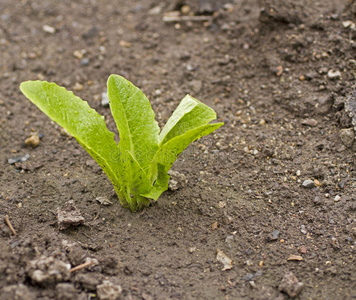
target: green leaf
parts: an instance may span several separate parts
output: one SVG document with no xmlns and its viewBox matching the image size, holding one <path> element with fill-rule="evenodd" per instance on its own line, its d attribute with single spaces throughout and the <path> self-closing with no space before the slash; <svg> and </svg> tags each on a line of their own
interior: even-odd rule
<svg viewBox="0 0 356 300">
<path fill-rule="evenodd" d="M 156 201 L 162 193 L 168 189 L 168 185 L 170 176 L 168 175 L 164 165 L 163 165 L 159 163 L 154 165 L 158 166 L 157 167 L 157 178 L 152 188 L 149 193 L 144 194 L 140 195 L 150 199 L 154 199 Z"/>
<path fill-rule="evenodd" d="M 99 115 L 96 111 L 90 108 L 87 102 L 74 95 L 73 93 L 53 83 L 42 81 L 27 81 L 20 84 L 20 89 L 25 96 L 50 118 L 68 131 L 96 161 L 102 168 L 113 184 L 122 204 L 126 205 L 120 191 L 122 187 L 122 181 L 118 174 L 120 174 L 119 151 L 116 143 L 114 139 L 114 133 L 108 130 L 103 117 Z"/>
<path fill-rule="evenodd" d="M 207 124 L 188 131 L 181 135 L 174 137 L 167 142 L 162 146 L 161 146 L 159 150 L 154 157 L 154 161 L 165 166 L 165 171 L 168 172 L 170 168 L 177 158 L 184 150 L 189 144 L 203 136 L 207 135 L 211 133 L 224 124 L 225 123 L 214 123 L 212 124 Z"/>
<path fill-rule="evenodd" d="M 137 161 L 145 172 L 148 173 L 153 157 L 158 150 L 158 142 L 159 128 L 158 124 L 155 120 L 155 115 L 148 100 L 141 90 L 122 77 L 117 75 L 111 75 L 108 80 L 108 95 L 110 102 L 110 107 L 120 135 L 119 147 L 123 154 L 127 149 Z"/>
<path fill-rule="evenodd" d="M 153 188 L 146 174 L 132 154 L 132 153 L 126 150 L 121 158 L 123 163 L 123 168 L 121 171 L 123 178 L 124 183 L 123 190 L 126 200 L 129 204 L 131 210 L 134 211 L 145 206 L 148 206 L 149 202 L 150 201 L 141 196 L 141 194 L 146 194 Z"/>
<path fill-rule="evenodd" d="M 159 137 L 160 141 L 160 146 L 164 144 L 168 141 L 174 137 L 181 135 L 190 130 L 203 125 L 207 124 L 211 121 L 216 119 L 216 114 L 214 110 L 203 103 L 194 98 L 189 95 L 186 95 L 181 102 L 177 108 L 173 113 L 162 130 Z"/>
</svg>

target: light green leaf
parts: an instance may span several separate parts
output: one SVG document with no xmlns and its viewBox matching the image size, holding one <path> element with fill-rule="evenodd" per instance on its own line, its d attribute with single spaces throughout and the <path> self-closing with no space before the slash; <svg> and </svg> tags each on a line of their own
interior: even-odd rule
<svg viewBox="0 0 356 300">
<path fill-rule="evenodd" d="M 140 195 L 143 196 L 147 198 L 157 200 L 162 193 L 168 189 L 168 185 L 170 176 L 168 175 L 164 165 L 157 163 L 159 164 L 155 164 L 157 167 L 157 179 L 156 179 L 152 189 L 151 189 L 149 193 L 143 194 Z"/>
<path fill-rule="evenodd" d="M 214 131 L 225 123 L 214 123 L 212 124 L 207 124 L 188 131 L 181 135 L 174 137 L 167 142 L 162 146 L 161 146 L 159 150 L 154 157 L 154 161 L 165 166 L 165 171 L 168 172 L 170 168 L 177 158 L 184 150 L 189 144 L 203 136 L 207 135 Z"/>
<path fill-rule="evenodd" d="M 190 130 L 203 125 L 207 124 L 211 121 L 216 119 L 216 114 L 214 110 L 203 103 L 194 98 L 187 94 L 180 103 L 176 110 L 173 113 L 162 130 L 159 137 L 160 141 L 160 146 L 164 144 L 168 141 L 174 137 L 181 135 Z"/>
<path fill-rule="evenodd" d="M 132 211 L 147 205 L 150 202 L 139 195 L 147 193 L 153 188 L 146 174 L 132 154 L 132 153 L 126 150 L 121 158 L 123 165 L 123 169 L 120 171 L 123 176 L 124 186 L 123 190 L 126 199 L 129 204 Z"/>
<path fill-rule="evenodd" d="M 84 101 L 66 89 L 55 84 L 43 81 L 28 81 L 21 83 L 20 88 L 23 94 L 50 118 L 68 131 L 68 133 L 74 137 L 96 161 L 103 169 L 113 184 L 122 204 L 124 204 L 121 191 L 122 180 L 118 175 L 120 172 L 119 151 L 116 143 L 114 139 L 114 133 L 108 130 L 103 117 L 99 115 L 96 111 L 89 107 L 88 103 Z"/>
<path fill-rule="evenodd" d="M 158 149 L 158 142 L 159 128 L 158 124 L 155 120 L 155 115 L 152 109 L 149 101 L 139 88 L 136 87 L 131 83 L 122 77 L 117 75 L 111 75 L 108 80 L 108 95 L 110 102 L 110 107 L 120 135 L 119 147 L 123 154 L 127 149 L 137 161 L 145 172 L 148 173 L 152 159 Z"/>
</svg>

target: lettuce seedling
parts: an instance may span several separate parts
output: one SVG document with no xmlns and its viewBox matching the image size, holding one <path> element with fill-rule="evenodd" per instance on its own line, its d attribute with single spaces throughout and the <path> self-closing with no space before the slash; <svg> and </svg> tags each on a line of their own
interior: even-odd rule
<svg viewBox="0 0 356 300">
<path fill-rule="evenodd" d="M 55 84 L 44 81 L 27 81 L 20 84 L 20 89 L 25 96 L 50 118 L 68 131 L 95 160 L 100 165 L 111 181 L 122 205 L 129 208 L 133 211 L 148 206 L 151 200 L 157 200 L 162 193 L 168 189 L 169 176 L 168 171 L 177 158 L 190 143 L 199 138 L 209 134 L 224 124 L 222 123 L 208 123 L 216 119 L 216 114 L 214 110 L 190 96 L 186 95 L 161 131 L 155 119 L 155 115 L 148 100 L 141 90 L 119 75 L 111 75 L 108 80 L 107 85 L 111 111 L 119 132 L 120 139 L 118 145 L 114 139 L 114 133 L 107 129 L 103 116 L 101 116 L 84 101 L 66 89 Z"/>
</svg>

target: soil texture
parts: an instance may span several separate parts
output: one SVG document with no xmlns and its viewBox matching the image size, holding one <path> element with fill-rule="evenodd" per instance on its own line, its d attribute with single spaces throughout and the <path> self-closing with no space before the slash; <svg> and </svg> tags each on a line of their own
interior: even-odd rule
<svg viewBox="0 0 356 300">
<path fill-rule="evenodd" d="M 70 1 L 0 0 L 0 299 L 352 299 L 356 298 L 356 183 L 355 150 L 356 102 L 354 88 L 356 69 L 356 2 L 345 0 L 312 1 L 308 0 L 191 0 L 139 0 L 135 1 L 91 0 Z M 160 126 L 165 123 L 181 99 L 188 93 L 215 109 L 224 126 L 211 135 L 193 143 L 180 157 L 173 167 L 171 188 L 154 204 L 145 210 L 134 213 L 120 206 L 110 181 L 80 145 L 20 94 L 19 85 L 22 81 L 39 79 L 55 82 L 73 91 L 105 117 L 108 128 L 117 133 L 114 121 L 105 101 L 106 80 L 110 74 L 120 74 L 142 89 L 150 100 Z M 74 222 L 68 221 L 66 213 L 71 212 Z"/>
</svg>

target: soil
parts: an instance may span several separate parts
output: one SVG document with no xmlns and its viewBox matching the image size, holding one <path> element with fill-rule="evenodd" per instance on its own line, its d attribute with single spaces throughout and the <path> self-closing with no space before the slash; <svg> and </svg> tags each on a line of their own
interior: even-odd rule
<svg viewBox="0 0 356 300">
<path fill-rule="evenodd" d="M 350 115 L 345 109 L 345 101 L 356 101 L 352 93 L 355 77 L 356 1 L 267 0 L 193 1 L 141 0 L 21 1 L 1 0 L 0 19 L 0 179 L 0 299 L 290 299 L 351 299 L 356 297 L 356 180 L 354 132 Z M 161 127 L 187 92 L 214 108 L 225 125 L 214 133 L 192 144 L 180 157 L 172 169 L 179 173 L 177 189 L 165 192 L 155 204 L 143 211 L 132 213 L 120 206 L 109 180 L 93 160 L 77 143 L 25 98 L 19 91 L 19 83 L 32 79 L 53 81 L 75 92 L 106 118 L 109 129 L 117 132 L 109 108 L 100 104 L 107 78 L 112 73 L 125 76 L 148 95 Z M 61 226 L 57 219 L 59 211 L 68 205 L 68 200 L 79 215 L 77 226 Z M 169 12 L 179 10 L 178 20 L 169 23 L 164 17 Z M 18 155 L 29 159 L 11 164 L 8 160 Z M 15 236 L 5 221 L 6 214 L 15 231 Z M 31 134 L 35 136 L 26 146 L 24 142 Z M 87 266 L 78 270 L 72 269 L 86 262 Z"/>
</svg>

